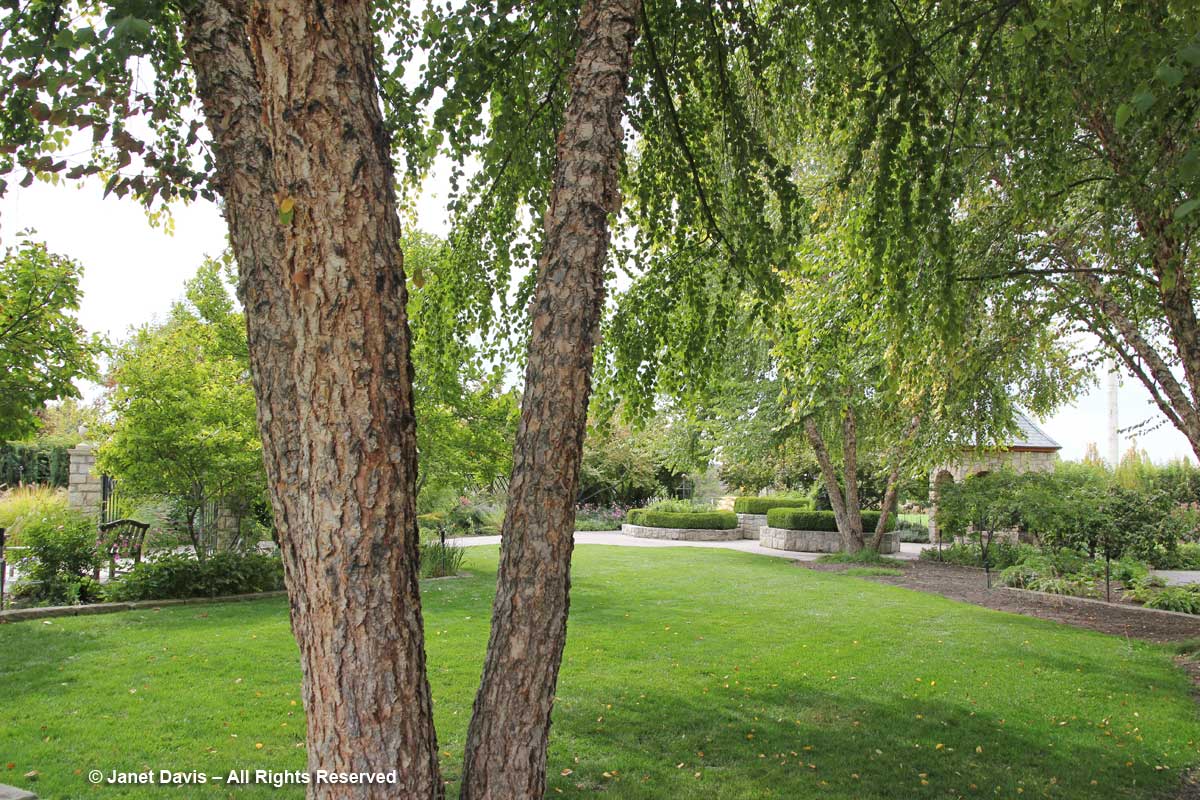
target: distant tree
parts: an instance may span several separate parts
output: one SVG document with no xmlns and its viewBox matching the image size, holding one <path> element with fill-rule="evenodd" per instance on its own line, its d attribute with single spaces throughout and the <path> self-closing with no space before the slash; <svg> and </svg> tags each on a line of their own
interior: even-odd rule
<svg viewBox="0 0 1200 800">
<path fill-rule="evenodd" d="M 199 527 L 202 510 L 216 501 L 243 510 L 265 494 L 265 478 L 250 375 L 244 323 L 222 279 L 222 264 L 206 261 L 186 287 L 186 299 L 177 303 L 164 323 L 144 325 L 116 350 L 109 377 L 111 406 L 114 416 L 109 437 L 98 452 L 98 466 L 121 481 L 123 489 L 135 495 L 166 496 L 179 504 L 184 526 L 200 560 L 219 547 L 237 543 L 216 541 L 213 531 Z"/>
<path fill-rule="evenodd" d="M 99 338 L 85 333 L 75 316 L 81 300 L 80 282 L 82 267 L 73 260 L 50 253 L 44 244 L 25 237 L 15 246 L 7 248 L 0 263 L 0 441 L 27 437 L 38 429 L 38 415 L 47 401 L 80 396 L 74 381 L 96 378 L 96 357 L 104 350 Z"/>
</svg>

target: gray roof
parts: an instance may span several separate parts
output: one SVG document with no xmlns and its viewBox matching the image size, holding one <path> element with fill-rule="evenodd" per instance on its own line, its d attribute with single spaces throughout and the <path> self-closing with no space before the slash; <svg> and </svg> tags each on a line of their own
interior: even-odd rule
<svg viewBox="0 0 1200 800">
<path fill-rule="evenodd" d="M 1007 443 L 1007 447 L 1015 448 L 1061 449 L 1061 445 L 1049 436 L 1026 414 L 1018 410 L 1016 413 L 1017 435 Z"/>
</svg>

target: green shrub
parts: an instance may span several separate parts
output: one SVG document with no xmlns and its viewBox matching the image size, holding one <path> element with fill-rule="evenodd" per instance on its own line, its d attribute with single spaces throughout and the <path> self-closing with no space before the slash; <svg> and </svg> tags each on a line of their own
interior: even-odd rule
<svg viewBox="0 0 1200 800">
<path fill-rule="evenodd" d="M 18 546 L 22 544 L 22 527 L 25 521 L 33 521 L 47 515 L 56 516 L 68 510 L 66 491 L 47 486 L 23 486 L 11 490 L 0 496 L 0 528 L 6 529 L 8 546 Z"/>
<path fill-rule="evenodd" d="M 812 510 L 812 502 L 808 497 L 776 495 L 778 496 L 751 496 L 739 497 L 735 499 L 733 509 L 735 513 L 763 515 L 768 513 L 772 508 L 790 508 L 806 510 Z"/>
<path fill-rule="evenodd" d="M 917 522 L 901 519 L 895 526 L 895 531 L 898 537 L 901 542 L 922 543 L 927 543 L 930 541 L 928 525 Z"/>
<path fill-rule="evenodd" d="M 51 605 L 72 604 L 94 600 L 92 586 L 83 584 L 83 578 L 90 575 L 100 561 L 96 545 L 97 531 L 93 520 L 79 512 L 66 508 L 51 507 L 40 513 L 29 513 L 20 520 L 19 528 L 22 544 L 28 549 L 18 563 L 22 574 L 21 582 L 14 590 L 14 596 L 26 603 Z"/>
<path fill-rule="evenodd" d="M 1200 570 L 1200 543 L 1183 543 L 1172 549 L 1158 547 L 1148 554 L 1148 561 L 1154 569 L 1180 570 Z"/>
<path fill-rule="evenodd" d="M 138 564 L 131 571 L 105 586 L 106 598 L 113 601 L 129 601 L 223 596 L 271 591 L 284 588 L 282 562 L 278 556 L 255 553 L 221 552 L 199 562 L 192 554 L 168 553 Z"/>
<path fill-rule="evenodd" d="M 923 560 L 937 561 L 962 566 L 983 567 L 981 546 L 975 542 L 965 543 L 957 542 L 940 548 L 928 548 L 922 551 L 919 557 Z M 1016 544 L 1005 541 L 994 541 L 989 548 L 989 562 L 992 569 L 1002 570 L 1015 564 L 1022 563 L 1027 557 L 1039 554 L 1038 549 L 1030 545 Z"/>
<path fill-rule="evenodd" d="M 674 513 L 706 513 L 715 510 L 711 505 L 689 500 L 667 498 L 655 500 L 646 506 L 644 510 Z"/>
<path fill-rule="evenodd" d="M 452 544 L 444 544 L 439 540 L 433 540 L 422 544 L 420 550 L 420 568 L 422 577 L 444 577 L 458 574 L 466 552 L 465 548 Z"/>
<path fill-rule="evenodd" d="M 781 529 L 836 532 L 838 530 L 834 511 L 811 511 L 788 508 L 776 508 L 767 511 L 768 526 Z M 864 533 L 871 534 L 878 524 L 880 512 L 872 511 L 862 511 L 862 518 Z M 887 530 L 892 531 L 896 529 L 896 515 L 889 515 Z"/>
<path fill-rule="evenodd" d="M 1032 584 L 1042 577 L 1037 567 L 1031 564 L 1017 564 L 1004 568 L 999 577 L 1000 585 L 1016 588 L 1027 589 L 1032 588 Z"/>
<path fill-rule="evenodd" d="M 648 527 L 724 530 L 735 529 L 738 524 L 736 513 L 729 511 L 716 511 L 712 510 L 687 512 L 662 511 L 650 509 L 633 509 L 627 513 L 627 520 L 630 524 Z"/>
<path fill-rule="evenodd" d="M 1153 592 L 1142 601 L 1146 607 L 1151 608 L 1193 614 L 1200 614 L 1200 587 L 1192 586 L 1171 586 Z"/>
<path fill-rule="evenodd" d="M 69 478 L 70 457 L 67 446 L 39 443 L 28 444 L 14 443 L 0 443 L 0 485 L 39 484 L 66 488 Z"/>
</svg>

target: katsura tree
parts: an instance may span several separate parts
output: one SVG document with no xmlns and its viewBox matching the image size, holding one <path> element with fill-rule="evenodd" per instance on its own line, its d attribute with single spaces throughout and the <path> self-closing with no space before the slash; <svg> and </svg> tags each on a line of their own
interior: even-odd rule
<svg viewBox="0 0 1200 800">
<path fill-rule="evenodd" d="M 177 302 L 164 322 L 144 325 L 115 350 L 107 378 L 112 423 L 98 453 L 97 467 L 121 481 L 122 491 L 133 496 L 166 497 L 175 503 L 198 558 L 202 560 L 220 548 L 242 546 L 240 530 L 221 542 L 214 528 L 200 525 L 206 508 L 216 503 L 234 511 L 243 511 L 265 495 L 266 487 L 243 319 L 223 281 L 221 263 L 209 259 L 187 285 L 185 300 Z"/>
<path fill-rule="evenodd" d="M 948 285 L 962 280 L 983 283 L 987 291 L 1051 309 L 1100 342 L 1100 354 L 1113 357 L 1147 389 L 1160 411 L 1200 451 L 1200 328 L 1196 313 L 1197 234 L 1200 222 L 1200 2 L 1134 3 L 1105 0 L 1038 0 L 1034 2 L 895 2 L 882 14 L 898 31 L 892 38 L 879 35 L 879 16 L 867 8 L 846 8 L 841 36 L 812 40 L 825 54 L 807 90 L 811 102 L 828 122 L 827 135 L 850 143 L 846 167 L 867 176 L 876 261 L 897 280 L 897 299 L 919 314 L 944 313 Z M 964 209 L 977 221 L 973 237 L 952 239 L 946 233 Z M 922 241 L 941 258 L 924 267 L 912 255 Z"/>
<path fill-rule="evenodd" d="M 5 248 L 0 264 L 0 440 L 18 439 L 32 434 L 39 428 L 38 415 L 48 401 L 80 397 L 75 381 L 96 378 L 96 358 L 104 351 L 100 339 L 85 332 L 75 316 L 81 299 L 80 280 L 83 269 L 77 262 L 50 252 L 45 245 L 23 234 L 15 244 Z"/>
<path fill-rule="evenodd" d="M 461 493 L 470 487 L 488 486 L 509 474 L 519 407 L 519 393 L 504 386 L 505 377 L 499 363 L 487 369 L 477 341 L 480 325 L 470 317 L 471 308 L 460 303 L 463 288 L 453 267 L 447 241 L 426 234 L 412 233 L 404 239 L 405 260 L 411 275 L 408 309 L 412 328 L 414 373 L 413 380 L 419 458 L 418 491 L 425 508 L 432 498 Z"/>
</svg>

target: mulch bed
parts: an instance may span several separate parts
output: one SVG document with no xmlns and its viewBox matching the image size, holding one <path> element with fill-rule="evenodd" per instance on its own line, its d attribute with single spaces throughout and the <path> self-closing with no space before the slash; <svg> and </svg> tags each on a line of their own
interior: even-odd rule
<svg viewBox="0 0 1200 800">
<path fill-rule="evenodd" d="M 904 573 L 901 577 L 875 576 L 865 579 L 939 595 L 993 609 L 1046 619 L 1104 633 L 1162 643 L 1200 638 L 1200 619 L 1145 612 L 1134 607 L 1123 608 L 1119 605 L 1079 604 L 1044 595 L 987 588 L 985 573 L 979 569 L 941 564 L 925 561 L 907 561 L 895 566 Z M 835 563 L 799 562 L 805 567 L 821 571 L 842 571 L 856 565 Z"/>
</svg>

